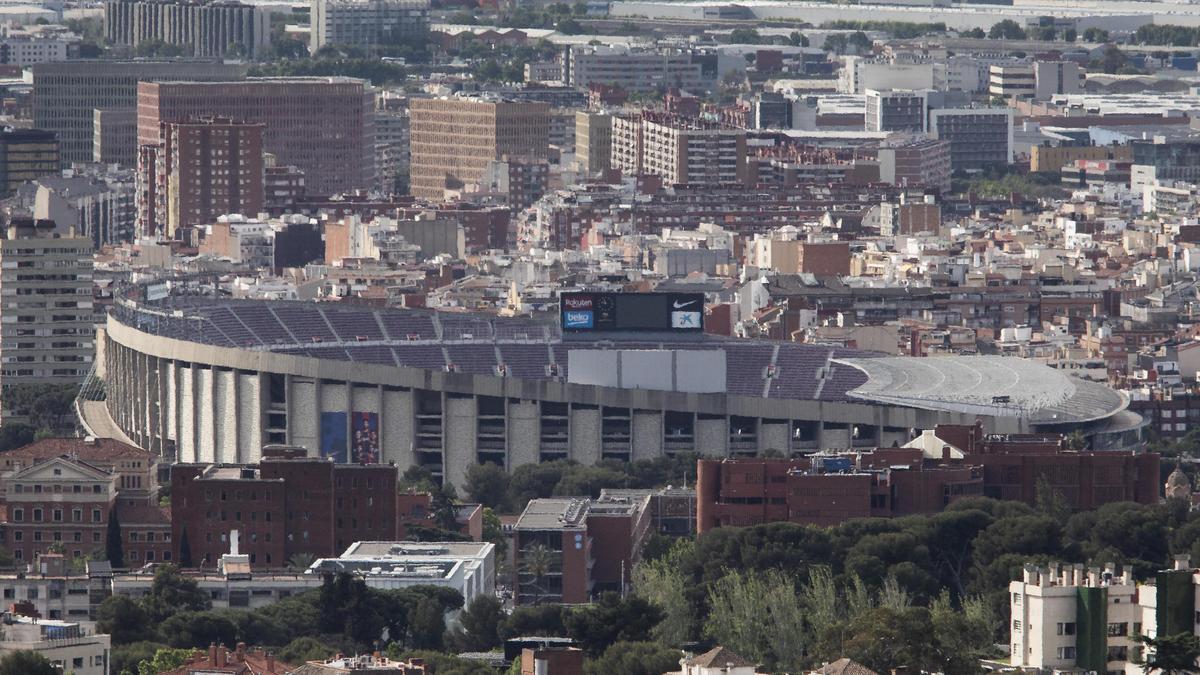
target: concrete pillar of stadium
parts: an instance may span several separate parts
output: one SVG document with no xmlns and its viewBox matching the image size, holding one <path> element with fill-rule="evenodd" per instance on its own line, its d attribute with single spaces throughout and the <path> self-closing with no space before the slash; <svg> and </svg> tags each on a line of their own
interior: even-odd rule
<svg viewBox="0 0 1200 675">
<path fill-rule="evenodd" d="M 249 461 L 255 461 L 253 456 L 260 454 L 260 450 L 246 448 L 243 453 L 239 453 L 238 442 L 238 427 L 241 423 L 238 409 L 235 372 L 225 369 L 213 369 L 212 393 L 214 413 L 214 454 L 218 461 L 224 463 L 235 463 Z"/>
<path fill-rule="evenodd" d="M 728 456 L 729 427 L 727 418 L 723 416 L 697 416 L 695 427 L 695 436 L 696 450 L 700 455 L 715 457 L 723 457 Z"/>
<path fill-rule="evenodd" d="M 194 370 L 191 366 L 180 367 L 179 374 L 180 378 L 179 395 L 179 439 L 178 444 L 180 462 L 200 462 L 196 447 L 195 396 L 195 387 Z"/>
<path fill-rule="evenodd" d="M 382 395 L 381 423 L 381 461 L 395 463 L 402 471 L 415 464 L 414 436 L 415 422 L 414 395 L 412 390 L 384 388 Z"/>
<path fill-rule="evenodd" d="M 239 461 L 257 462 L 261 457 L 261 449 L 266 440 L 263 428 L 264 390 L 263 383 L 265 376 L 260 373 L 244 373 L 237 373 L 235 384 L 236 410 L 236 443 Z"/>
<path fill-rule="evenodd" d="M 477 404 L 474 396 L 446 396 L 444 409 L 443 472 L 444 481 L 454 485 L 461 493 L 465 488 L 466 470 L 476 462 L 476 432 Z"/>
<path fill-rule="evenodd" d="M 790 441 L 790 423 L 786 420 L 774 420 L 762 419 L 759 426 L 759 451 L 768 450 L 778 450 L 788 455 Z"/>
<path fill-rule="evenodd" d="M 288 432 L 288 442 L 293 445 L 307 448 L 313 455 L 318 455 L 320 448 L 319 442 L 320 407 L 319 381 L 288 375 L 285 382 L 287 394 L 286 401 Z"/>
<path fill-rule="evenodd" d="M 601 409 L 597 406 L 584 407 L 578 406 L 572 406 L 570 413 L 569 446 L 570 458 L 582 464 L 589 465 L 597 463 L 601 458 Z"/>
<path fill-rule="evenodd" d="M 538 463 L 540 455 L 540 409 L 537 402 L 521 400 L 508 403 L 508 414 L 506 422 L 507 446 L 507 467 L 510 471 L 520 465 Z"/>
<path fill-rule="evenodd" d="M 632 434 L 631 445 L 631 459 L 635 461 L 642 459 L 651 459 L 663 456 L 664 413 L 660 411 L 635 410 L 632 414 L 631 430 Z"/>
<path fill-rule="evenodd" d="M 214 383 L 213 370 L 206 368 L 193 368 L 193 380 L 195 387 L 195 410 L 194 417 L 196 429 L 195 436 L 198 459 L 203 462 L 210 463 L 217 461 L 215 444 L 216 430 L 214 403 Z"/>
</svg>

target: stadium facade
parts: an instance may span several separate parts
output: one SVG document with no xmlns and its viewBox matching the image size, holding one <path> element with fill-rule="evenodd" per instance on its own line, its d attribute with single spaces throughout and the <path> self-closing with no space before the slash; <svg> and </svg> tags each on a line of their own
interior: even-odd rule
<svg viewBox="0 0 1200 675">
<path fill-rule="evenodd" d="M 1143 424 L 1123 395 L 1105 386 L 1079 380 L 1036 363 L 1005 357 L 902 358 L 818 345 L 716 338 L 689 330 L 626 332 L 562 331 L 558 323 L 460 312 L 380 309 L 337 303 L 232 300 L 174 294 L 161 284 L 135 287 L 113 305 L 101 343 L 97 375 L 105 381 L 107 419 L 139 446 L 178 462 L 257 463 L 264 444 L 290 444 L 342 462 L 393 462 L 402 468 L 420 463 L 460 486 L 470 464 L 489 460 L 506 467 L 564 458 L 590 464 L 603 459 L 637 460 L 690 451 L 712 456 L 751 456 L 770 449 L 790 453 L 891 446 L 939 423 L 971 424 L 980 419 L 989 433 L 1084 430 L 1096 450 L 1136 448 Z"/>
</svg>

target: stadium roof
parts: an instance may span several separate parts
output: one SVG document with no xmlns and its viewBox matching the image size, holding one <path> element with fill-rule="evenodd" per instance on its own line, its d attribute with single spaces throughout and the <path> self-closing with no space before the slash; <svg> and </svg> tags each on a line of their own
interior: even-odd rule
<svg viewBox="0 0 1200 675">
<path fill-rule="evenodd" d="M 1036 424 L 1052 424 L 1091 421 L 1108 417 L 1124 409 L 1128 402 L 1122 394 L 1104 385 L 1087 382 L 1065 374 L 1038 362 L 1014 357 L 990 356 L 954 356 L 921 358 L 892 357 L 864 359 L 851 358 L 838 361 L 859 369 L 868 376 L 866 382 L 846 393 L 851 398 L 922 409 L 1006 417 L 1022 417 Z"/>
</svg>

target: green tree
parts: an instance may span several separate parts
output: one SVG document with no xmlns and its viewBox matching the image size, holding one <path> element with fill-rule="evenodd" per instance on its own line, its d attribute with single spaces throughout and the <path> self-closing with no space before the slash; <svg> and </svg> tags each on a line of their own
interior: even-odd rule
<svg viewBox="0 0 1200 675">
<path fill-rule="evenodd" d="M 532 584 L 521 584 L 525 586 L 531 586 L 536 592 L 534 599 L 534 604 L 541 602 L 547 593 L 544 581 L 547 576 L 556 570 L 560 559 L 544 544 L 538 543 L 521 552 L 522 565 L 519 573 L 532 577 Z"/>
<path fill-rule="evenodd" d="M 748 44 L 752 45 L 761 43 L 761 37 L 755 29 L 749 28 L 736 28 L 730 32 L 729 41 L 732 44 Z"/>
<path fill-rule="evenodd" d="M 443 638 L 445 631 L 444 615 L 442 606 L 432 598 L 422 597 L 411 611 L 407 618 L 408 622 L 410 643 L 414 648 L 420 649 L 441 650 L 443 646 Z"/>
<path fill-rule="evenodd" d="M 1052 485 L 1045 476 L 1039 476 L 1035 482 L 1035 508 L 1038 512 L 1051 517 L 1061 523 L 1065 523 L 1071 514 L 1071 508 L 1064 495 Z"/>
<path fill-rule="evenodd" d="M 153 658 L 141 661 L 138 665 L 137 675 L 157 675 L 163 672 L 174 670 L 185 664 L 190 656 L 194 653 L 194 649 L 178 649 L 164 648 L 158 650 Z"/>
<path fill-rule="evenodd" d="M 500 601 L 492 595 L 480 595 L 470 602 L 459 617 L 459 625 L 454 631 L 452 639 L 455 649 L 461 652 L 472 652 L 487 651 L 501 644 L 499 632 L 501 624 L 505 616 Z"/>
<path fill-rule="evenodd" d="M 1197 662 L 1200 658 L 1200 638 L 1189 632 L 1184 632 L 1179 634 L 1154 638 L 1138 635 L 1134 639 L 1146 646 L 1148 654 L 1141 663 L 1144 672 L 1148 675 L 1152 673 L 1162 673 L 1162 675 L 1179 675 L 1197 672 Z"/>
<path fill-rule="evenodd" d="M 546 636 L 565 637 L 567 632 L 564 622 L 564 607 L 560 605 L 549 604 L 545 605 L 528 605 L 517 607 L 503 622 L 500 627 L 500 635 L 504 640 L 516 637 L 542 635 Z"/>
<path fill-rule="evenodd" d="M 278 651 L 278 659 L 287 663 L 300 664 L 313 660 L 325 660 L 334 654 L 336 650 L 324 641 L 310 636 L 302 636 L 295 639 Z"/>
<path fill-rule="evenodd" d="M 237 627 L 229 617 L 217 612 L 207 611 L 198 612 L 190 611 L 180 611 L 165 619 L 158 628 L 171 647 L 180 648 L 203 647 L 212 644 L 235 645 L 238 637 Z"/>
<path fill-rule="evenodd" d="M 641 597 L 634 595 L 623 598 L 617 593 L 603 593 L 598 600 L 590 605 L 574 608 L 565 615 L 564 623 L 568 633 L 589 655 L 598 656 L 615 643 L 622 641 L 634 641 L 649 635 L 662 617 L 661 611 Z"/>
<path fill-rule="evenodd" d="M 126 673 L 133 675 L 137 673 L 139 665 L 142 661 L 153 659 L 158 650 L 168 647 L 158 642 L 140 641 L 118 645 L 114 642 L 111 654 L 109 673 Z"/>
<path fill-rule="evenodd" d="M 797 31 L 794 31 L 788 35 L 788 43 L 793 46 L 802 47 L 808 47 L 811 45 L 808 37 L 802 33 Z"/>
<path fill-rule="evenodd" d="M 688 583 L 681 570 L 684 559 L 694 550 L 694 543 L 688 540 L 679 540 L 664 557 L 652 560 L 645 559 L 635 567 L 633 574 L 634 587 L 639 595 L 657 607 L 662 612 L 663 620 L 656 626 L 654 637 L 665 645 L 679 646 L 690 640 L 695 628 L 693 610 L 688 598 Z"/>
<path fill-rule="evenodd" d="M 987 35 L 982 28 L 976 27 L 962 33 L 960 34 L 964 37 L 972 38 L 977 39 L 982 39 L 987 37 Z"/>
<path fill-rule="evenodd" d="M 783 669 L 798 669 L 804 658 L 805 609 L 792 578 L 777 570 L 764 572 L 730 572 L 713 585 L 709 593 L 710 610 L 704 628 L 705 634 L 717 642 L 748 658 Z"/>
<path fill-rule="evenodd" d="M 114 569 L 125 568 L 125 559 L 123 551 L 123 542 L 117 506 L 115 504 L 110 512 L 107 526 L 105 551 L 106 557 Z"/>
<path fill-rule="evenodd" d="M 97 627 L 99 632 L 110 634 L 113 645 L 122 645 L 144 640 L 154 633 L 155 627 L 150 618 L 140 604 L 127 596 L 113 595 L 101 602 L 96 611 Z"/>
<path fill-rule="evenodd" d="M 0 658 L 0 675 L 61 675 L 60 671 L 53 666 L 50 661 L 43 656 L 33 651 L 14 651 Z"/>
<path fill-rule="evenodd" d="M 34 442 L 37 430 L 33 427 L 29 425 L 17 422 L 7 422 L 0 427 L 0 452 L 5 452 L 19 448 Z"/>
<path fill-rule="evenodd" d="M 1108 31 L 1093 27 L 1085 30 L 1083 34 L 1083 38 L 1085 42 L 1094 43 L 1101 43 L 1109 41 L 1109 35 Z"/>
<path fill-rule="evenodd" d="M 504 512 L 508 507 L 509 476 L 503 468 L 492 462 L 488 462 L 481 464 L 473 464 L 467 469 L 465 480 L 465 489 L 468 497 L 486 507 Z"/>
<path fill-rule="evenodd" d="M 503 529 L 502 522 L 494 510 L 490 508 L 484 508 L 482 516 L 482 539 L 495 545 L 495 556 L 498 561 L 506 560 L 508 551 L 508 541 Z"/>
<path fill-rule="evenodd" d="M 196 581 L 181 574 L 178 566 L 167 564 L 156 568 L 151 587 L 146 596 L 142 599 L 141 606 L 154 624 L 159 624 L 177 612 L 203 612 L 211 608 L 211 602 L 207 594 L 200 590 Z"/>
<path fill-rule="evenodd" d="M 657 675 L 678 670 L 681 652 L 654 642 L 617 642 L 611 646 L 598 658 L 588 661 L 585 665 L 585 672 L 589 675 L 609 675 L 617 673 L 624 675 Z"/>
<path fill-rule="evenodd" d="M 193 562 L 192 553 L 187 529 L 185 527 L 181 534 L 179 546 L 180 554 L 179 559 L 179 563 L 182 568 L 193 568 Z"/>
<path fill-rule="evenodd" d="M 1005 19 L 993 25 L 988 32 L 988 37 L 992 39 L 1015 40 L 1025 40 L 1027 36 L 1025 32 L 1016 21 L 1009 19 Z"/>
</svg>

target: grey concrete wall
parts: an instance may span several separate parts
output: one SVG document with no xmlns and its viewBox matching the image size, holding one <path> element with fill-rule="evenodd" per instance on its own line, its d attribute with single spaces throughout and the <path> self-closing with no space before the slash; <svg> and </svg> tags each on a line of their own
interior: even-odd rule
<svg viewBox="0 0 1200 675">
<path fill-rule="evenodd" d="M 413 392 L 409 390 L 384 390 L 382 398 L 381 417 L 382 446 L 381 453 L 383 462 L 394 462 L 402 468 L 414 464 L 414 433 Z"/>
<path fill-rule="evenodd" d="M 523 464 L 538 463 L 540 455 L 540 407 L 536 401 L 520 401 L 508 404 L 507 437 L 509 470 Z"/>
<path fill-rule="evenodd" d="M 697 452 L 703 455 L 718 457 L 725 456 L 728 451 L 728 420 L 723 419 L 697 419 L 695 425 L 695 440 Z"/>
<path fill-rule="evenodd" d="M 638 410 L 633 412 L 631 421 L 632 431 L 632 459 L 636 461 L 640 459 L 650 459 L 662 456 L 663 452 L 663 413 L 656 411 L 644 411 Z"/>
<path fill-rule="evenodd" d="M 569 458 L 584 464 L 593 464 L 599 461 L 601 457 L 601 409 L 588 409 L 572 408 L 570 415 L 569 448 Z"/>
<path fill-rule="evenodd" d="M 461 491 L 465 486 L 466 469 L 478 461 L 475 450 L 477 406 L 473 398 L 446 397 L 444 410 L 443 469 L 444 480 L 452 484 Z"/>
</svg>

